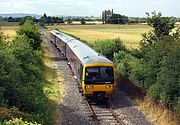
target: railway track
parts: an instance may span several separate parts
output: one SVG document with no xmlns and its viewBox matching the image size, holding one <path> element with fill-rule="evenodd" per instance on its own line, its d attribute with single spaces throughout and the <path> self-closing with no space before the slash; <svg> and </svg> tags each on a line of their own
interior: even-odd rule
<svg viewBox="0 0 180 125">
<path fill-rule="evenodd" d="M 95 122 L 96 125 L 124 125 L 124 124 L 117 114 L 115 112 L 108 103 L 108 101 L 100 102 L 93 101 L 88 99 L 84 99 L 83 102 L 84 105 L 87 110 L 88 117 L 90 117 L 90 120 Z"/>
<path fill-rule="evenodd" d="M 115 112 L 110 106 L 108 103 L 108 101 L 100 102 L 102 103 L 95 101 L 94 101 L 90 99 L 83 99 L 83 104 L 87 110 L 86 113 L 90 119 L 89 120 L 93 122 L 95 122 L 96 125 L 124 125 L 124 124 L 117 114 Z M 41 32 L 42 32 L 45 38 L 49 40 L 50 39 L 48 35 L 45 31 L 42 30 Z"/>
</svg>

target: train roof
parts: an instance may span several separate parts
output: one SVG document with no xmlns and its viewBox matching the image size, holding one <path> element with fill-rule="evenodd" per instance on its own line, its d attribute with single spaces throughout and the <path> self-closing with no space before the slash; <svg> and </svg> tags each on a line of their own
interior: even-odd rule
<svg viewBox="0 0 180 125">
<path fill-rule="evenodd" d="M 82 63 L 84 66 L 84 64 L 99 63 L 109 63 L 113 64 L 112 63 L 110 60 L 103 56 L 98 53 L 87 45 L 76 39 L 70 36 L 56 30 L 54 30 L 50 32 L 55 35 L 66 43 L 70 47 L 73 52 L 79 59 Z"/>
<path fill-rule="evenodd" d="M 79 59 L 83 64 L 99 63 L 103 62 L 103 63 L 107 62 L 105 63 L 113 63 L 110 60 L 103 56 L 98 53 L 85 44 L 80 41 L 76 39 L 74 40 L 73 40 L 67 43 L 68 45 L 74 53 Z"/>
<path fill-rule="evenodd" d="M 51 33 L 62 40 L 66 43 L 69 41 L 76 39 L 72 37 L 68 35 L 67 35 L 64 33 L 56 30 L 52 30 Z"/>
</svg>

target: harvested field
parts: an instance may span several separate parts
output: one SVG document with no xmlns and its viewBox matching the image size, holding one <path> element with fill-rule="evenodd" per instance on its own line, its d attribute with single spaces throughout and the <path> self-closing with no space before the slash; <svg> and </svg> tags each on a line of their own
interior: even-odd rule
<svg viewBox="0 0 180 125">
<path fill-rule="evenodd" d="M 130 48 L 137 48 L 139 44 L 139 41 L 142 39 L 141 34 L 142 34 L 149 31 L 151 28 L 147 25 L 114 25 L 106 24 L 104 25 L 66 25 L 52 26 L 48 26 L 49 31 L 50 30 L 59 28 L 57 29 L 59 29 L 66 33 L 72 34 L 80 38 L 89 42 L 94 42 L 95 40 L 102 39 L 112 39 L 119 38 L 123 40 L 125 45 Z"/>
<path fill-rule="evenodd" d="M 12 37 L 16 36 L 16 31 L 18 27 L 19 26 L 1 26 L 1 29 L 5 35 L 7 35 L 11 40 L 12 38 Z"/>
</svg>

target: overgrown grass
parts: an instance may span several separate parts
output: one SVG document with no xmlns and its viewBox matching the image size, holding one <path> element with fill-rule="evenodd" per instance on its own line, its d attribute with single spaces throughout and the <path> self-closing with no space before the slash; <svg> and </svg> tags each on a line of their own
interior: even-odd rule
<svg viewBox="0 0 180 125">
<path fill-rule="evenodd" d="M 45 84 L 46 84 L 44 88 L 45 95 L 46 94 L 49 98 L 50 99 L 51 99 L 57 103 L 59 102 L 60 91 L 58 90 L 60 90 L 59 86 L 58 82 L 59 84 L 58 76 L 57 72 L 53 69 L 52 70 L 53 65 L 51 60 L 52 56 L 52 55 L 49 51 L 48 53 L 47 47 L 43 44 L 42 43 L 41 47 L 43 51 L 43 60 L 45 67 L 44 65 L 44 69 L 43 76 L 45 80 Z"/>
<path fill-rule="evenodd" d="M 58 112 L 57 110 L 57 106 L 60 102 L 62 98 L 63 97 L 65 92 L 64 93 L 63 83 L 63 79 L 61 73 L 57 72 L 54 68 L 53 70 L 54 65 L 52 61 L 53 55 L 48 49 L 47 46 L 45 46 L 42 42 L 41 46 L 43 53 L 44 70 L 43 74 L 44 82 L 44 86 L 43 90 L 45 94 L 50 101 L 52 106 L 51 105 L 51 110 L 52 112 L 50 117 L 53 117 L 54 121 L 53 120 L 53 124 L 57 124 L 59 120 Z"/>
<path fill-rule="evenodd" d="M 170 110 L 166 109 L 168 108 L 166 107 L 161 103 L 156 101 L 152 98 L 148 96 L 144 96 L 146 97 L 143 99 L 135 99 L 135 101 L 145 113 L 146 114 L 147 114 L 156 125 L 178 125 L 180 123 L 180 119 L 178 115 L 177 117 L 177 114 L 174 114 L 174 112 Z"/>
</svg>

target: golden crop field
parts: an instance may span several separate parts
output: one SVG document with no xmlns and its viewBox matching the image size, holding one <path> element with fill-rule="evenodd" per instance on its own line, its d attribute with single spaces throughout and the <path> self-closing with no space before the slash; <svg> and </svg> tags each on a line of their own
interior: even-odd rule
<svg viewBox="0 0 180 125">
<path fill-rule="evenodd" d="M 139 41 L 142 39 L 141 34 L 142 34 L 152 29 L 147 25 L 143 24 L 135 25 L 114 25 L 110 24 L 102 25 L 98 24 L 100 25 L 64 25 L 52 26 L 48 26 L 49 31 L 50 30 L 58 28 L 60 30 L 66 33 L 72 34 L 80 38 L 89 42 L 93 42 L 99 39 L 111 39 L 120 38 L 124 43 L 127 47 L 131 48 L 137 48 L 139 44 Z"/>
<path fill-rule="evenodd" d="M 15 36 L 16 36 L 16 31 L 18 27 L 19 26 L 0 26 L 1 31 L 3 31 L 3 33 L 11 39 L 12 38 Z"/>
</svg>

